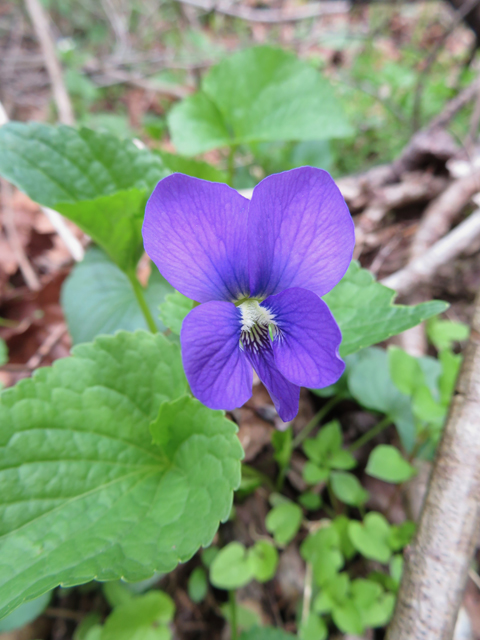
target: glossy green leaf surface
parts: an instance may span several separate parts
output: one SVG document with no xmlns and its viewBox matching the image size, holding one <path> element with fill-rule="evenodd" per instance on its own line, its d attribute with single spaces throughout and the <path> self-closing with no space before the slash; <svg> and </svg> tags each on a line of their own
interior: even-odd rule
<svg viewBox="0 0 480 640">
<path fill-rule="evenodd" d="M 204 78 L 200 91 L 176 105 L 169 113 L 168 121 L 173 143 L 180 154 L 195 155 L 217 147 L 257 142 L 296 140 L 321 140 L 349 136 L 352 131 L 333 92 L 330 83 L 311 66 L 291 53 L 281 49 L 267 46 L 258 46 L 238 52 L 211 68 Z"/>
<path fill-rule="evenodd" d="M 196 400 L 185 395 L 187 387 L 178 347 L 162 336 L 139 331 L 98 338 L 94 343 L 76 346 L 72 357 L 56 361 L 52 367 L 38 370 L 32 379 L 24 380 L 0 395 L 0 523 L 0 615 L 60 584 L 73 585 L 95 579 L 138 581 L 150 577 L 155 571 L 166 572 L 191 557 L 200 546 L 210 544 L 220 521 L 229 517 L 234 489 L 239 485 L 241 449 L 234 424 L 225 419 L 222 412 L 208 410 Z"/>
<path fill-rule="evenodd" d="M 127 275 L 111 261 L 109 257 L 98 247 L 91 247 L 86 253 L 83 261 L 75 265 L 62 286 L 61 301 L 68 328 L 74 344 L 91 341 L 101 334 L 112 334 L 121 329 L 131 331 L 138 329 L 148 329 L 145 318 L 141 310 Z M 159 330 L 164 330 L 165 326 L 158 317 L 158 306 L 174 289 L 161 275 L 153 264 L 147 288 L 143 291 L 145 298 Z"/>
<path fill-rule="evenodd" d="M 323 299 L 327 303 L 342 331 L 342 343 L 340 347 L 340 354 L 344 356 L 387 339 L 412 327 L 427 319 L 444 311 L 449 307 L 447 303 L 440 301 L 431 301 L 412 306 L 399 305 L 393 304 L 395 292 L 376 281 L 369 271 L 361 268 L 357 262 L 353 261 L 344 277 Z"/>
<path fill-rule="evenodd" d="M 158 180 L 169 173 L 159 156 L 145 149 L 138 149 L 132 142 L 119 139 L 109 134 L 96 132 L 86 128 L 76 129 L 65 126 L 55 127 L 43 124 L 11 122 L 0 128 L 0 174 L 38 203 L 53 208 L 72 220 L 98 243 L 122 269 L 130 269 L 136 264 L 142 252 L 141 226 L 143 219 L 143 210 L 146 199 Z"/>
</svg>

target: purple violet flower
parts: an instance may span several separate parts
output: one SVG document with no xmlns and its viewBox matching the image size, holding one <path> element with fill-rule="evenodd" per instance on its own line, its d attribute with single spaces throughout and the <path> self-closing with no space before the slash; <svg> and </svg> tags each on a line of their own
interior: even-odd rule
<svg viewBox="0 0 480 640">
<path fill-rule="evenodd" d="M 182 359 L 192 393 L 203 403 L 213 409 L 231 410 L 244 404 L 252 395 L 253 368 L 266 387 L 282 421 L 292 420 L 298 412 L 300 387 L 321 388 L 337 382 L 345 366 L 338 353 L 341 333 L 328 307 L 320 298 L 335 286 L 348 268 L 354 247 L 354 225 L 341 193 L 328 173 L 317 168 L 303 167 L 267 177 L 254 189 L 251 202 L 225 184 L 208 182 L 181 174 L 170 175 L 159 182 L 147 204 L 143 230 L 145 249 L 164 277 L 184 295 L 200 303 L 185 318 L 181 332 Z"/>
</svg>

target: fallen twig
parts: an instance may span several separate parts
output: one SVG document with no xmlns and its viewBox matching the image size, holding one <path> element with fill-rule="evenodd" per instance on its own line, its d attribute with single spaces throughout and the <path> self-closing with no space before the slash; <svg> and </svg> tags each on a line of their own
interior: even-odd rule
<svg viewBox="0 0 480 640">
<path fill-rule="evenodd" d="M 410 248 L 410 261 L 420 257 L 426 252 L 425 251 L 447 232 L 469 202 L 474 194 L 480 191 L 480 169 L 469 176 L 456 180 L 425 209 L 418 228 Z"/>
<path fill-rule="evenodd" d="M 40 290 L 40 282 L 24 251 L 16 228 L 13 209 L 11 205 L 12 187 L 5 179 L 0 178 L 2 208 L 3 212 L 3 225 L 7 238 L 24 279 L 29 289 L 36 291 Z"/>
<path fill-rule="evenodd" d="M 328 15 L 347 14 L 351 8 L 351 3 L 345 0 L 331 0 L 327 2 L 311 2 L 302 6 L 298 6 L 291 9 L 256 9 L 240 5 L 236 6 L 222 0 L 176 0 L 180 3 L 190 5 L 208 12 L 212 11 L 251 22 L 262 23 L 274 23 L 293 22 Z"/>
<path fill-rule="evenodd" d="M 414 289 L 417 285 L 428 281 L 435 276 L 439 268 L 455 258 L 472 245 L 480 236 L 480 209 L 478 209 L 448 234 L 440 240 L 421 256 L 409 263 L 404 268 L 382 280 L 382 284 L 397 291 L 400 295 L 404 295 Z"/>
<path fill-rule="evenodd" d="M 194 89 L 186 86 L 176 85 L 155 80 L 155 81 L 119 69 L 107 68 L 103 70 L 103 76 L 104 80 L 97 80 L 96 83 L 100 86 L 110 86 L 116 84 L 128 84 L 152 92 L 159 93 L 177 99 L 183 99 L 192 93 Z"/>
<path fill-rule="evenodd" d="M 60 324 L 53 327 L 51 331 L 35 353 L 30 358 L 26 364 L 26 369 L 35 370 L 40 365 L 44 358 L 48 356 L 51 351 L 68 330 L 64 324 Z"/>
<path fill-rule="evenodd" d="M 377 226 L 389 211 L 417 202 L 428 200 L 432 199 L 442 192 L 446 185 L 446 180 L 444 178 L 420 172 L 413 172 L 404 175 L 400 183 L 385 186 L 379 189 L 374 190 L 373 195 L 368 206 L 359 217 L 358 224 L 362 227 L 364 231 L 371 231 Z"/>
<path fill-rule="evenodd" d="M 48 20 L 47 16 L 39 0 L 25 0 L 27 9 L 40 42 L 45 61 L 45 63 L 50 79 L 54 98 L 58 111 L 59 120 L 62 124 L 73 125 L 75 120 L 72 105 L 64 82 L 62 70 L 56 54 L 54 42 L 50 32 Z"/>
<path fill-rule="evenodd" d="M 451 640 L 480 526 L 480 439 L 478 435 L 478 417 L 480 413 L 480 294 L 476 301 L 470 341 L 465 352 L 465 357 L 433 470 L 420 520 L 418 532 L 411 547 L 406 554 L 406 562 L 394 616 L 387 632 L 387 640 Z"/>
</svg>

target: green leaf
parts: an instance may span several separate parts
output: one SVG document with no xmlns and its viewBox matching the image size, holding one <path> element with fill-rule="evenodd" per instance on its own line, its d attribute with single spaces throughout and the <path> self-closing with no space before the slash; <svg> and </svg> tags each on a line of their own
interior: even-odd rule
<svg viewBox="0 0 480 640">
<path fill-rule="evenodd" d="M 426 327 L 427 331 L 427 335 L 431 343 L 435 346 L 438 351 L 444 351 L 452 348 L 454 343 L 463 341 L 468 338 L 470 330 L 467 324 L 436 318 L 431 318 L 427 323 Z"/>
<path fill-rule="evenodd" d="M 328 462 L 329 466 L 334 469 L 339 469 L 346 470 L 354 468 L 357 464 L 357 462 L 353 456 L 349 451 L 345 450 L 339 450 L 330 456 Z"/>
<path fill-rule="evenodd" d="M 127 275 L 116 266 L 99 247 L 91 247 L 86 253 L 83 261 L 75 265 L 62 287 L 61 302 L 73 344 L 89 341 L 102 334 L 112 334 L 121 329 L 132 331 L 139 329 L 148 329 L 145 318 L 141 310 Z M 157 308 L 166 295 L 173 290 L 171 286 L 161 275 L 153 264 L 147 288 L 144 291 L 145 298 L 160 331 L 166 327 L 157 318 Z"/>
<path fill-rule="evenodd" d="M 208 582 L 205 570 L 201 567 L 196 567 L 190 575 L 188 581 L 188 593 L 191 600 L 196 603 L 202 602 L 206 597 L 208 590 Z"/>
<path fill-rule="evenodd" d="M 351 542 L 348 531 L 350 520 L 347 516 L 341 515 L 336 517 L 332 521 L 331 526 L 335 529 L 339 537 L 340 549 L 343 555 L 347 559 L 351 559 L 355 554 L 355 549 Z"/>
<path fill-rule="evenodd" d="M 239 484 L 241 449 L 234 424 L 224 418 L 222 413 L 209 410 L 195 400 L 184 396 L 187 385 L 182 367 L 179 347 L 169 342 L 164 336 L 140 331 L 132 334 L 120 332 L 74 348 L 72 357 L 56 361 L 52 367 L 38 370 L 34 376 L 1 393 L 0 400 L 0 506 L 0 615 L 60 584 L 69 586 L 97 579 L 101 581 L 123 578 L 131 582 L 146 579 L 156 571 L 167 572 L 191 557 L 200 546 L 210 544 L 220 522 L 230 514 L 233 491 Z M 163 442 L 160 448 L 152 442 L 149 426 L 152 421 L 157 441 Z"/>
<path fill-rule="evenodd" d="M 311 613 L 308 617 L 305 623 L 301 625 L 299 636 L 300 640 L 325 640 L 328 636 L 328 630 L 325 623 L 318 615 Z"/>
<path fill-rule="evenodd" d="M 416 388 L 412 400 L 412 409 L 415 417 L 424 422 L 438 425 L 439 427 L 443 424 L 448 407 L 436 400 L 428 387 L 425 385 Z"/>
<path fill-rule="evenodd" d="M 456 382 L 462 361 L 462 355 L 453 353 L 453 352 L 447 350 L 441 352 L 439 355 L 439 359 L 442 367 L 442 371 L 438 383 L 440 395 L 440 401 L 445 407 L 449 406 Z"/>
<path fill-rule="evenodd" d="M 249 630 L 252 628 L 256 628 L 263 623 L 262 622 L 260 613 L 255 609 L 253 607 L 247 606 L 237 603 L 236 608 L 236 616 L 237 628 L 240 630 Z M 227 621 L 231 624 L 231 605 L 227 602 L 220 606 L 221 613 Z"/>
<path fill-rule="evenodd" d="M 205 567 L 209 568 L 220 551 L 220 550 L 217 546 L 213 545 L 203 550 L 201 555 L 203 563 Z"/>
<path fill-rule="evenodd" d="M 295 640 L 295 636 L 292 635 L 280 629 L 271 627 L 257 627 L 245 632 L 240 636 L 240 640 Z"/>
<path fill-rule="evenodd" d="M 8 352 L 6 344 L 1 338 L 0 341 L 0 366 L 4 365 L 8 360 Z"/>
<path fill-rule="evenodd" d="M 329 475 L 329 469 L 320 467 L 313 462 L 307 461 L 304 466 L 302 471 L 302 475 L 304 480 L 307 484 L 315 485 L 324 482 L 328 479 Z"/>
<path fill-rule="evenodd" d="M 333 578 L 344 563 L 343 556 L 340 550 L 341 543 L 339 534 L 333 526 L 328 526 L 308 535 L 305 539 L 300 548 L 301 554 L 305 561 L 312 564 L 314 577 L 318 586 L 322 586 Z"/>
<path fill-rule="evenodd" d="M 274 507 L 267 515 L 265 523 L 267 531 L 272 533 L 276 543 L 283 546 L 288 544 L 296 535 L 300 527 L 303 516 L 302 509 L 293 502 L 288 501 Z"/>
<path fill-rule="evenodd" d="M 352 596 L 355 604 L 360 614 L 363 625 L 370 628 L 380 627 L 386 625 L 389 621 L 391 617 L 395 603 L 395 596 L 392 594 L 385 594 L 380 585 L 370 580 L 360 579 L 352 581 Z"/>
<path fill-rule="evenodd" d="M 391 526 L 390 533 L 388 540 L 390 546 L 393 551 L 400 551 L 410 543 L 416 530 L 416 526 L 414 522 L 408 520 L 400 525 Z"/>
<path fill-rule="evenodd" d="M 389 445 L 377 445 L 370 454 L 365 472 L 371 476 L 390 483 L 401 483 L 406 481 L 413 477 L 416 473 L 416 469 L 405 460 L 397 448 Z"/>
<path fill-rule="evenodd" d="M 300 503 L 305 509 L 313 511 L 317 510 L 322 504 L 322 499 L 320 495 L 311 491 L 307 491 L 300 495 L 298 499 Z"/>
<path fill-rule="evenodd" d="M 374 346 L 359 353 L 348 371 L 348 386 L 353 397 L 364 407 L 384 413 L 392 420 L 397 428 L 403 445 L 408 452 L 412 451 L 415 443 L 416 429 L 410 399 L 399 391 L 392 381 L 389 374 L 388 356 L 386 351 Z"/>
<path fill-rule="evenodd" d="M 100 636 L 101 640 L 169 640 L 172 636 L 166 625 L 172 621 L 175 610 L 175 606 L 172 600 L 167 594 L 157 590 L 153 590 L 143 595 L 136 596 L 114 609 L 107 619 Z"/>
<path fill-rule="evenodd" d="M 349 600 L 347 600 L 341 604 L 337 604 L 333 607 L 332 614 L 333 621 L 342 632 L 355 635 L 362 635 L 364 631 L 364 626 L 359 612 L 354 603 Z"/>
<path fill-rule="evenodd" d="M 274 449 L 274 453 L 273 456 L 275 461 L 279 464 L 280 468 L 286 468 L 290 462 L 292 451 L 292 445 L 293 435 L 292 428 L 288 427 L 285 431 L 275 430 L 272 435 L 272 445 Z"/>
<path fill-rule="evenodd" d="M 323 299 L 328 305 L 342 332 L 342 342 L 339 353 L 342 357 L 379 342 L 408 329 L 431 317 L 443 312 L 448 307 L 447 303 L 439 301 L 432 301 L 413 306 L 393 305 L 395 292 L 376 281 L 370 272 L 361 268 L 356 261 L 352 261 L 347 272 L 341 281 Z"/>
<path fill-rule="evenodd" d="M 425 385 L 425 377 L 418 359 L 399 348 L 391 345 L 388 350 L 389 370 L 393 382 L 399 391 L 404 394 L 411 396 L 419 385 Z"/>
<path fill-rule="evenodd" d="M 169 153 L 163 150 L 156 151 L 160 156 L 165 166 L 173 173 L 177 172 L 192 176 L 197 178 L 214 182 L 227 182 L 227 174 L 216 167 L 206 162 Z"/>
<path fill-rule="evenodd" d="M 249 555 L 248 559 L 255 579 L 262 583 L 272 579 L 274 577 L 278 563 L 278 553 L 275 547 L 269 542 L 265 540 L 258 540 L 255 544 L 249 551 Z"/>
<path fill-rule="evenodd" d="M 254 578 L 254 573 L 250 563 L 247 550 L 244 545 L 238 542 L 231 542 L 222 549 L 216 556 L 210 568 L 210 581 L 215 587 L 226 590 L 237 589 L 246 585 Z"/>
<path fill-rule="evenodd" d="M 107 601 L 112 608 L 114 608 L 132 600 L 133 595 L 124 582 L 119 580 L 120 581 L 110 581 L 103 584 L 103 593 Z"/>
<path fill-rule="evenodd" d="M 385 518 L 380 514 L 376 512 L 370 512 L 365 516 L 363 524 L 356 521 L 351 521 L 348 530 L 351 541 L 354 546 L 364 557 L 372 560 L 376 560 L 384 564 L 388 562 L 392 554 L 391 549 L 389 544 L 390 526 Z"/>
<path fill-rule="evenodd" d="M 141 231 L 144 203 L 157 181 L 168 174 L 159 156 L 145 149 L 139 149 L 131 142 L 118 139 L 108 134 L 100 133 L 84 128 L 78 129 L 62 126 L 55 127 L 38 123 L 24 123 L 11 122 L 0 128 L 0 174 L 38 203 L 53 208 L 71 219 L 98 243 L 122 269 L 127 270 L 134 267 L 143 250 Z"/>
<path fill-rule="evenodd" d="M 77 202 L 56 203 L 55 209 L 66 217 L 74 222 L 89 235 L 97 244 L 101 246 L 115 263 L 124 271 L 133 271 L 143 252 L 143 243 L 141 233 L 147 191 L 136 188 L 128 190 L 119 191 L 113 194 L 99 197 L 93 200 L 85 200 Z"/>
<path fill-rule="evenodd" d="M 312 460 L 317 463 L 323 464 L 330 455 L 340 450 L 342 445 L 343 438 L 340 424 L 336 419 L 320 429 L 316 437 L 307 439 L 303 444 L 303 448 L 307 456 Z"/>
<path fill-rule="evenodd" d="M 352 474 L 344 472 L 336 471 L 331 473 L 331 482 L 332 490 L 337 498 L 348 505 L 355 506 L 362 506 L 368 499 L 369 494 L 361 485 L 357 478 Z"/>
<path fill-rule="evenodd" d="M 211 68 L 203 80 L 201 90 L 173 107 L 168 116 L 168 122 L 173 142 L 177 150 L 184 155 L 195 155 L 218 147 L 264 141 L 297 140 L 314 140 L 343 137 L 352 132 L 335 97 L 329 82 L 307 63 L 298 59 L 294 54 L 277 48 L 260 46 L 238 52 Z"/>
<path fill-rule="evenodd" d="M 89 640 L 89 638 L 95 640 L 96 635 L 98 640 L 101 636 L 102 627 L 99 624 L 102 618 L 100 614 L 96 612 L 93 612 L 86 615 L 81 621 L 75 629 L 73 636 L 73 640 Z"/>
<path fill-rule="evenodd" d="M 194 302 L 177 291 L 175 291 L 165 296 L 165 300 L 159 304 L 160 314 L 160 318 L 163 324 L 175 334 L 180 335 L 181 327 L 184 319 L 188 313 L 192 310 Z"/>
<path fill-rule="evenodd" d="M 52 592 L 48 591 L 42 595 L 21 605 L 14 611 L 0 620 L 0 633 L 2 634 L 25 626 L 37 618 L 48 606 L 52 597 Z"/>
</svg>

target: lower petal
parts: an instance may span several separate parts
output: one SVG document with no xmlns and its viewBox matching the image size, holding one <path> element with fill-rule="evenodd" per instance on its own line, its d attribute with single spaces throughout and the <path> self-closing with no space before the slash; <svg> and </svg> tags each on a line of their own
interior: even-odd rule
<svg viewBox="0 0 480 640">
<path fill-rule="evenodd" d="M 345 365 L 338 352 L 341 341 L 341 332 L 328 307 L 316 294 L 301 288 L 291 288 L 266 299 L 261 305 L 268 309 L 274 317 L 274 321 L 279 330 L 273 341 L 273 350 L 276 367 L 288 380 L 297 385 L 313 388 L 321 388 L 335 383 L 343 373 Z"/>
<path fill-rule="evenodd" d="M 185 318 L 181 331 L 182 356 L 185 372 L 193 394 L 205 405 L 213 409 L 231 410 L 243 405 L 252 395 L 253 372 L 250 364 L 239 346 L 241 326 L 241 313 L 232 303 L 220 301 L 211 301 L 194 308 Z"/>
<path fill-rule="evenodd" d="M 287 380 L 277 368 L 275 364 L 273 352 L 270 347 L 254 352 L 247 350 L 245 352 L 253 367 L 266 388 L 281 419 L 285 422 L 292 420 L 298 414 L 299 403 L 300 387 Z"/>
</svg>

